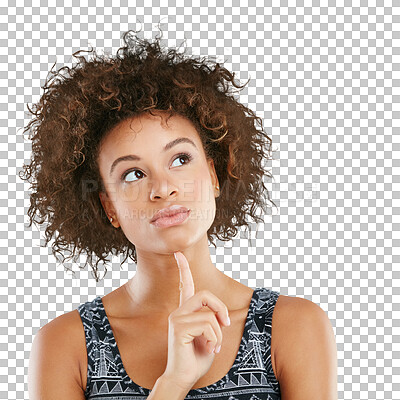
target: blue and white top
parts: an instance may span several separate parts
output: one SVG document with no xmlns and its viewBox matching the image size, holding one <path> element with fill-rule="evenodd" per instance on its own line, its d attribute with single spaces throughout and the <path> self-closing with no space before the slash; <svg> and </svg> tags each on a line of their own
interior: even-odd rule
<svg viewBox="0 0 400 400">
<path fill-rule="evenodd" d="M 272 368 L 271 357 L 271 332 L 273 311 L 280 293 L 263 287 L 257 287 L 254 291 L 250 304 L 240 346 L 235 360 L 229 372 L 220 380 L 206 387 L 191 389 L 184 399 L 253 400 L 280 400 L 280 386 Z M 84 328 L 86 340 L 88 360 L 87 385 L 85 392 L 85 399 L 108 400 L 133 400 L 146 399 L 152 391 L 140 386 L 131 380 L 125 370 L 101 297 L 100 296 L 91 301 L 81 304 L 78 308 Z"/>
</svg>

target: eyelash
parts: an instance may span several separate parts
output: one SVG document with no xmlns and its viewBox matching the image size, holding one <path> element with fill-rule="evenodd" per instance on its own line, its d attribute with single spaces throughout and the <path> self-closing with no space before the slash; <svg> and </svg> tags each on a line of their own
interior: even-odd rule
<svg viewBox="0 0 400 400">
<path fill-rule="evenodd" d="M 174 161 L 179 158 L 186 158 L 188 162 L 184 164 L 184 165 L 190 162 L 193 158 L 189 153 L 180 153 L 176 155 L 176 157 L 172 160 Z M 124 181 L 127 175 L 132 172 L 137 171 L 143 172 L 139 170 L 141 169 L 134 168 L 123 173 L 121 180 Z M 128 183 L 132 183 L 133 181 L 129 182 L 125 182 Z M 141 179 L 136 179 L 139 180 Z"/>
</svg>

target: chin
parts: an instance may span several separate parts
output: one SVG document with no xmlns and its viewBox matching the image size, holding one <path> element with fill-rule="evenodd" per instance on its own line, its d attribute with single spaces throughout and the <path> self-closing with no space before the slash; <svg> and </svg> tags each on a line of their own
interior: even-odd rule
<svg viewBox="0 0 400 400">
<path fill-rule="evenodd" d="M 164 253 L 172 253 L 178 251 L 182 251 L 195 245 L 199 241 L 201 237 L 203 237 L 204 233 L 200 233 L 200 235 L 190 234 L 186 231 L 187 232 L 178 233 L 174 235 L 167 235 L 161 239 L 156 239 L 154 242 L 159 250 Z"/>
</svg>

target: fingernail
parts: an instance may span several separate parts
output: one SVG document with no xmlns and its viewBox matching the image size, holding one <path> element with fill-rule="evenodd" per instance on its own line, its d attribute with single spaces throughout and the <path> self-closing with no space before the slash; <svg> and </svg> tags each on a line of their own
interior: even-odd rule
<svg viewBox="0 0 400 400">
<path fill-rule="evenodd" d="M 178 261 L 175 251 L 174 253 L 174 257 L 176 261 L 177 263 Z"/>
<path fill-rule="evenodd" d="M 215 353 L 219 353 L 221 348 L 221 345 L 218 345 L 215 350 Z"/>
<path fill-rule="evenodd" d="M 227 318 L 227 325 L 230 326 L 231 322 L 229 316 Z"/>
</svg>

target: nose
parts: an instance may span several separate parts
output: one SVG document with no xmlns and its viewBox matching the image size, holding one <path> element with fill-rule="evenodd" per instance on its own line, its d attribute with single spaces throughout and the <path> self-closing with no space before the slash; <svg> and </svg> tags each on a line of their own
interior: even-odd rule
<svg viewBox="0 0 400 400">
<path fill-rule="evenodd" d="M 160 199 L 158 198 L 166 199 L 178 193 L 178 188 L 165 180 L 162 180 L 152 186 L 150 190 L 150 196 L 151 200 Z"/>
</svg>

